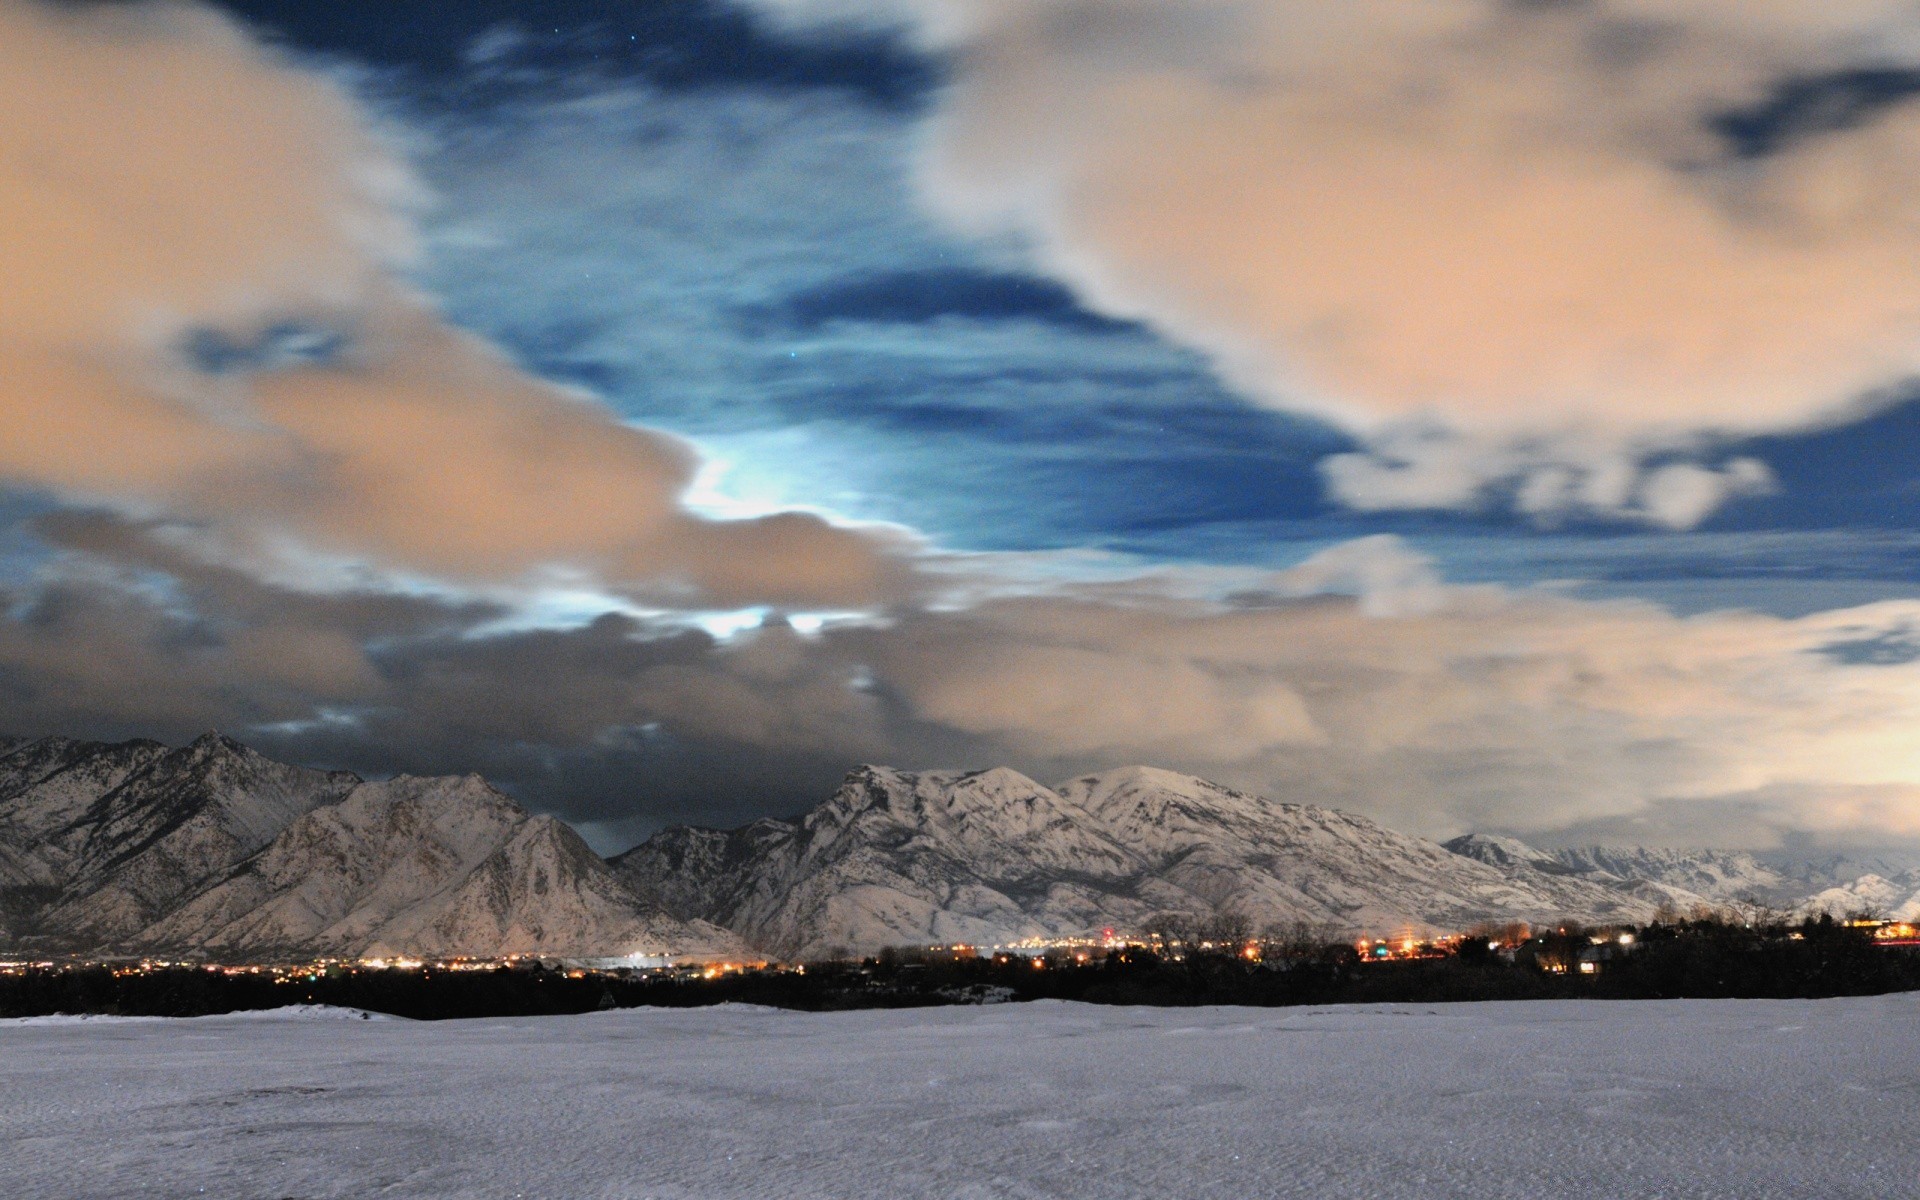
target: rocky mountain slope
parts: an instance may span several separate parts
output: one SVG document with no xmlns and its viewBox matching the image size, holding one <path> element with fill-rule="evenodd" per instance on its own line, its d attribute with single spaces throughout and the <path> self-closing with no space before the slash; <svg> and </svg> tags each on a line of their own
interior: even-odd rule
<svg viewBox="0 0 1920 1200">
<path fill-rule="evenodd" d="M 212 733 L 180 749 L 145 740 L 111 745 L 50 738 L 24 744 L 0 760 L 0 884 L 12 897 L 7 925 L 17 935 L 34 935 L 59 945 L 107 945 L 135 939 L 152 922 L 265 846 L 287 825 L 305 813 L 340 800 L 360 781 L 348 773 L 315 771 L 276 763 L 231 740 Z"/>
<path fill-rule="evenodd" d="M 1608 884 L 1642 883 L 1653 896 L 1664 890 L 1676 904 L 1707 902 L 1721 904 L 1748 899 L 1770 899 L 1795 890 L 1789 878 L 1747 853 L 1721 851 L 1599 846 L 1548 849 L 1536 848 L 1516 838 L 1471 833 L 1444 843 L 1448 850 L 1502 868 L 1524 865 L 1539 871 Z"/>
<path fill-rule="evenodd" d="M 550 817 L 532 816 L 476 776 L 426 779 L 403 776 L 387 782 L 360 784 L 338 803 L 305 814 L 228 876 L 141 933 L 141 942 L 162 947 L 189 947 L 229 956 L 260 957 L 293 951 L 367 955 L 541 954 L 580 957 L 653 956 L 730 957 L 745 950 L 726 930 L 676 920 L 635 897 L 572 829 Z"/>
<path fill-rule="evenodd" d="M 763 821 L 729 832 L 688 828 L 669 829 L 613 861 L 624 880 L 678 917 L 713 921 L 774 954 L 796 957 L 892 944 L 994 943 L 1084 935 L 1110 927 L 1137 931 L 1158 913 L 1237 912 L 1260 924 L 1308 922 L 1329 930 L 1459 929 L 1484 920 L 1544 920 L 1571 915 L 1597 921 L 1645 920 L 1668 894 L 1631 882 L 1591 880 L 1522 863 L 1496 866 L 1335 810 L 1276 802 L 1170 772 L 1134 767 L 1088 776 L 1049 789 L 1011 770 L 913 773 L 863 766 L 825 804 L 795 821 Z"/>
<path fill-rule="evenodd" d="M 65 950 L 202 952 L 219 957 L 265 957 L 301 954 L 643 955 L 732 956 L 743 948 L 727 931 L 676 920 L 632 894 L 570 828 L 550 818 L 531 816 L 476 777 L 363 782 L 352 774 L 306 770 L 274 763 L 232 740 L 209 735 L 180 750 L 145 741 L 111 745 L 42 738 L 0 755 L 0 936 L 10 944 Z"/>
<path fill-rule="evenodd" d="M 1699 904 L 1720 905 L 1756 903 L 1792 913 L 1843 916 L 1871 913 L 1901 920 L 1920 918 L 1920 867 L 1908 866 L 1899 856 L 1858 859 L 1835 855 L 1808 861 L 1765 861 L 1749 853 L 1708 850 L 1686 850 L 1600 846 L 1546 849 L 1534 847 L 1515 838 L 1475 834 L 1444 843 L 1451 851 L 1505 869 L 1518 865 L 1615 886 L 1640 886 L 1649 897 L 1665 892 L 1673 906 L 1684 913 Z"/>
<path fill-rule="evenodd" d="M 1801 911 L 1813 914 L 1828 914 L 1837 918 L 1866 914 L 1907 922 L 1920 921 L 1920 870 L 1910 870 L 1889 876 L 1866 874 L 1816 893 L 1797 906 Z"/>
</svg>

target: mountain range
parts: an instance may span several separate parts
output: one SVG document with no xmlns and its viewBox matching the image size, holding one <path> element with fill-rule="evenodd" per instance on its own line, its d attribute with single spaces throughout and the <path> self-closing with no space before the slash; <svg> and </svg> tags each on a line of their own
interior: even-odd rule
<svg viewBox="0 0 1920 1200">
<path fill-rule="evenodd" d="M 633 894 L 571 828 L 550 817 L 531 815 L 476 776 L 362 781 L 356 775 L 281 765 L 228 738 L 210 734 L 181 749 L 143 740 L 113 745 L 52 738 L 14 745 L 0 761 L 0 944 L 89 953 L 194 953 L 232 960 L 309 955 L 498 955 L 726 957 L 745 951 L 735 936 L 711 925 L 677 920 Z"/>
<path fill-rule="evenodd" d="M 872 766 L 856 769 L 826 803 L 796 820 L 763 820 L 733 831 L 669 828 L 612 861 L 623 880 L 679 918 L 709 920 L 780 956 L 804 957 L 889 944 L 997 943 L 1063 939 L 1109 928 L 1139 932 L 1159 914 L 1242 914 L 1257 926 L 1292 925 L 1339 932 L 1447 931 L 1491 921 L 1645 922 L 1665 906 L 1684 910 L 1719 898 L 1684 883 L 1712 881 L 1731 896 L 1740 870 L 1716 857 L 1643 852 L 1659 872 L 1625 873 L 1561 859 L 1510 839 L 1463 838 L 1446 846 L 1395 832 L 1363 817 L 1314 806 L 1283 803 L 1159 769 L 1132 767 L 1086 776 L 1049 788 L 1006 768 L 977 772 L 905 772 Z"/>
<path fill-rule="evenodd" d="M 1736 852 L 1597 847 L 1541 849 L 1510 837 L 1471 834 L 1443 844 L 1401 834 L 1359 815 L 1265 798 L 1168 771 L 1133 766 L 1045 786 L 1012 770 L 910 772 L 864 765 L 810 813 L 727 830 L 672 826 L 609 862 L 560 820 L 530 814 L 477 776 L 363 780 L 354 775 L 279 764 L 230 739 L 211 733 L 189 745 L 0 739 L 0 947 L 93 954 L 167 953 L 233 960 L 372 955 L 724 959 L 758 955 L 795 960 L 906 945 L 1051 941 L 1231 915 L 1254 926 L 1312 930 L 1320 937 L 1458 930 L 1489 922 L 1644 922 L 1662 911 L 1747 901 L 1831 911 L 1920 915 L 1920 871 L 1907 864 L 1779 863 Z"/>
</svg>

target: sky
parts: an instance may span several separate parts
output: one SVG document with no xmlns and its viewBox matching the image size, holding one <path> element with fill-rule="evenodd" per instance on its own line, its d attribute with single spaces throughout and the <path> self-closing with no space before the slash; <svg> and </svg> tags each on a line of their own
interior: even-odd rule
<svg viewBox="0 0 1920 1200">
<path fill-rule="evenodd" d="M 1373 816 L 1407 832 L 1817 851 L 1915 845 L 1920 815 L 1920 5 L 1885 0 L 795 0 L 113 3 L 0 0 L 0 489 L 0 730 L 178 741 L 215 727 L 281 758 L 378 774 L 476 771 L 614 851 L 669 823 L 727 824 L 806 809 L 860 761 L 910 768 L 1012 766 L 1046 782 L 1137 761 Z"/>
</svg>

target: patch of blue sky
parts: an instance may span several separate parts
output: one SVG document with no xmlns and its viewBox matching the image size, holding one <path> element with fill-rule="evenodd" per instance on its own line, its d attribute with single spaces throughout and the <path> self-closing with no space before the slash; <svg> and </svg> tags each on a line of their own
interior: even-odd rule
<svg viewBox="0 0 1920 1200">
<path fill-rule="evenodd" d="M 59 506 L 57 502 L 41 494 L 0 488 L 0 589 L 18 589 L 28 586 L 57 553 L 35 534 L 31 524 L 34 519 L 56 510 Z"/>
<path fill-rule="evenodd" d="M 1249 406 L 1223 389 L 1198 356 L 1143 329 L 1085 311 L 1059 286 L 1023 272 L 1003 248 L 967 245 L 942 234 L 912 207 L 908 181 L 912 128 L 898 117 L 840 97 L 739 92 L 680 96 L 630 84 L 440 124 L 422 166 L 441 200 L 425 282 L 456 319 L 495 338 L 535 370 L 594 389 L 627 417 L 687 434 L 727 464 L 723 485 L 745 504 L 817 506 L 851 518 L 904 522 L 964 549 L 1037 548 L 1096 542 L 1115 531 L 1258 513 L 1305 519 L 1327 511 L 1313 463 L 1348 441 L 1327 427 Z"/>
<path fill-rule="evenodd" d="M 345 331 L 290 319 L 271 323 L 262 328 L 241 333 L 222 329 L 202 328 L 189 331 L 180 350 L 195 368 L 210 374 L 230 374 L 324 365 L 336 362 L 351 342 Z"/>
<path fill-rule="evenodd" d="M 779 36 L 745 6 L 722 0 L 654 0 L 616 5 L 600 0 L 447 0 L 403 5 L 319 4 L 308 0 L 212 0 L 265 35 L 300 52 L 327 56 L 406 73 L 431 101 L 470 104 L 517 93 L 522 85 L 540 86 L 551 68 L 645 81 L 678 92 L 742 86 L 781 91 L 832 90 L 887 108 L 916 107 L 938 79 L 938 65 L 882 33 L 843 29 L 838 37 L 800 40 Z"/>
<path fill-rule="evenodd" d="M 1920 386 L 1910 383 L 1894 391 L 1859 418 L 1816 429 L 1749 440 L 1735 448 L 1768 463 L 1780 486 L 1773 493 L 1740 502 L 1716 518 L 1716 527 L 1736 529 L 1799 528 L 1920 529 Z"/>
</svg>

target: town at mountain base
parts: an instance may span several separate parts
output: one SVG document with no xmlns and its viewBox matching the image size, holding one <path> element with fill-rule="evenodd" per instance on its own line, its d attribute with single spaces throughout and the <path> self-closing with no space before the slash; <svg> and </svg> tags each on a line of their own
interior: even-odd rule
<svg viewBox="0 0 1920 1200">
<path fill-rule="evenodd" d="M 725 830 L 673 827 L 607 862 L 561 821 L 528 813 L 477 776 L 378 780 L 275 763 L 232 739 L 210 734 L 189 745 L 0 739 L 0 948 L 86 955 L 167 954 L 236 962 L 324 956 L 616 958 L 631 961 L 831 958 L 896 945 L 1038 943 L 1145 929 L 1167 914 L 1231 914 L 1255 927 L 1310 927 L 1328 936 L 1464 930 L 1485 922 L 1643 923 L 1666 911 L 1737 902 L 1920 916 L 1920 873 L 1910 864 L 1773 864 L 1742 853 L 1604 848 L 1542 850 L 1511 838 L 1469 835 L 1443 845 L 1397 833 L 1363 817 L 1251 795 L 1171 772 L 1132 766 L 1045 787 L 1008 768 L 963 773 L 859 767 L 826 802 L 804 816 Z"/>
</svg>

